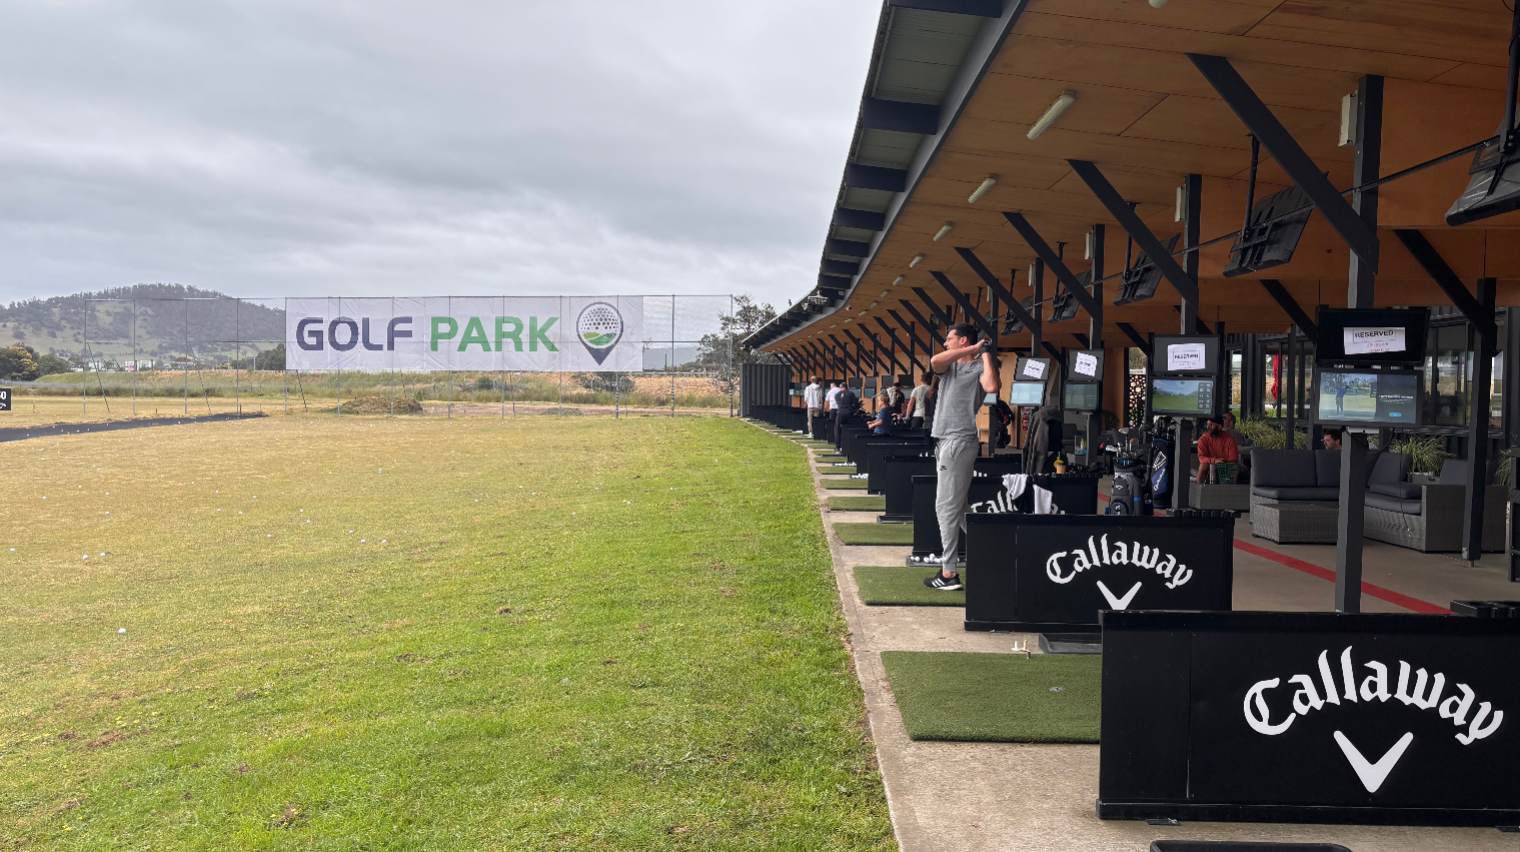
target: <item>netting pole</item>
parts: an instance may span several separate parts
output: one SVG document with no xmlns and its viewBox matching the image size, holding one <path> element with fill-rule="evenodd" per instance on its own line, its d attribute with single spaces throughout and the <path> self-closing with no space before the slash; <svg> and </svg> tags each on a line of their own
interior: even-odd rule
<svg viewBox="0 0 1520 852">
<path fill-rule="evenodd" d="M 132 341 L 133 361 L 133 386 L 132 417 L 136 417 L 136 408 L 138 373 L 141 367 L 137 351 L 136 333 L 137 329 L 138 307 L 137 299 L 133 298 L 133 307 Z"/>
<path fill-rule="evenodd" d="M 516 414 L 516 393 L 515 382 L 512 391 L 512 415 L 515 420 Z M 514 373 L 510 375 L 516 375 Z"/>
<path fill-rule="evenodd" d="M 289 403 L 288 388 L 289 370 L 285 369 L 283 372 L 283 395 L 284 412 L 287 416 L 289 413 Z"/>
<path fill-rule="evenodd" d="M 501 419 L 505 420 L 506 412 L 506 380 L 507 374 L 504 368 L 501 371 Z"/>
<path fill-rule="evenodd" d="M 303 408 L 303 412 L 309 413 L 309 406 L 307 405 L 307 401 L 304 395 L 304 386 L 301 377 L 300 371 L 296 371 L 296 374 L 298 382 L 298 391 L 300 392 Z"/>
<path fill-rule="evenodd" d="M 728 341 L 729 345 L 727 370 L 728 374 L 729 417 L 734 417 L 734 393 L 738 378 L 735 361 L 736 353 L 734 342 L 734 335 L 730 334 Z M 733 296 L 729 295 L 730 307 L 729 315 L 733 316 Z"/>
<path fill-rule="evenodd" d="M 448 393 L 446 407 L 446 419 L 451 419 L 452 413 L 453 377 L 454 373 L 452 369 L 445 371 L 448 378 Z M 448 316 L 452 317 L 452 297 L 450 296 L 447 303 Z"/>
<path fill-rule="evenodd" d="M 235 412 L 241 415 L 240 386 L 241 336 L 240 329 L 240 309 L 241 299 L 235 299 L 234 303 L 235 309 L 235 336 L 236 358 L 234 362 L 235 374 Z"/>
<path fill-rule="evenodd" d="M 88 300 L 82 302 L 82 318 L 84 349 L 84 357 L 86 361 L 86 369 L 88 369 L 89 363 L 88 328 Z M 87 416 L 87 376 L 81 374 L 82 414 Z"/>
<path fill-rule="evenodd" d="M 675 369 L 676 346 L 675 342 L 676 328 L 676 295 L 672 294 L 671 332 L 670 339 L 670 356 L 671 386 L 671 417 L 675 417 L 676 395 L 676 382 Z"/>
<path fill-rule="evenodd" d="M 189 352 L 188 319 L 188 300 L 184 300 L 184 334 L 185 354 L 186 360 L 183 367 L 183 414 L 188 417 L 188 366 L 190 354 Z"/>
</svg>

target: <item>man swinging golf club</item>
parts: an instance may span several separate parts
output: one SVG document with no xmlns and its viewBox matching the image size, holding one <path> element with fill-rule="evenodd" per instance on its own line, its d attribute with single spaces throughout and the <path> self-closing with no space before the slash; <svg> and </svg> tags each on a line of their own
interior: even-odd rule
<svg viewBox="0 0 1520 852">
<path fill-rule="evenodd" d="M 964 528 L 975 461 L 981 449 L 975 417 L 987 394 L 999 392 L 1001 385 L 998 363 L 990 341 L 978 341 L 978 330 L 970 323 L 955 323 L 947 329 L 944 352 L 933 356 L 929 364 L 938 377 L 935 412 L 931 434 L 936 440 L 935 452 L 937 473 L 936 514 L 940 529 L 942 553 L 941 569 L 924 581 L 928 588 L 949 591 L 961 589 L 963 584 L 958 572 L 958 550 L 960 534 Z"/>
</svg>

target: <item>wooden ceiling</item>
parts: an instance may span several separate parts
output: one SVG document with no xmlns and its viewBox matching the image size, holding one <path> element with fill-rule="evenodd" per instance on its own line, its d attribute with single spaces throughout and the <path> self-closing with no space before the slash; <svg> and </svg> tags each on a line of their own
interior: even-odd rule
<svg viewBox="0 0 1520 852">
<path fill-rule="evenodd" d="M 1157 10 L 1143 0 L 1031 0 L 868 265 L 848 304 L 766 347 L 778 352 L 857 324 L 896 308 L 920 286 L 946 306 L 952 301 L 929 274 L 940 270 L 968 294 L 984 288 L 954 250 L 969 247 L 1021 299 L 1032 294 L 1025 271 L 1036 257 L 1001 214 L 1021 211 L 1049 243 L 1065 242 L 1067 266 L 1080 273 L 1085 235 L 1095 223 L 1106 224 L 1106 273 L 1121 270 L 1126 237 L 1065 160 L 1093 160 L 1155 233 L 1163 239 L 1182 230 L 1174 218 L 1174 193 L 1188 174 L 1204 175 L 1203 240 L 1237 230 L 1244 216 L 1251 143 L 1246 128 L 1185 56 L 1187 52 L 1225 55 L 1336 187 L 1350 187 L 1355 149 L 1337 146 L 1341 101 L 1367 73 L 1386 77 L 1382 166 L 1385 175 L 1481 140 L 1496 131 L 1503 109 L 1510 13 L 1498 0 L 1358 0 L 1352 3 L 1309 0 L 1176 0 Z M 1444 225 L 1444 213 L 1466 184 L 1467 156 L 1381 188 L 1379 305 L 1441 305 L 1449 302 L 1388 229 L 1420 228 L 1464 279 L 1498 276 L 1500 305 L 1520 305 L 1520 213 L 1455 230 Z M 1201 252 L 1199 317 L 1234 333 L 1282 333 L 1290 320 L 1255 278 L 1279 279 L 1306 310 L 1345 304 L 1349 252 L 1319 214 L 1315 214 L 1291 263 L 1258 275 L 1223 279 L 1229 241 Z M 1120 308 L 1111 305 L 1118 282 L 1106 283 L 1104 343 L 1130 345 L 1117 323 L 1130 323 L 1142 333 L 1178 331 L 1177 294 L 1164 282 L 1153 299 Z M 1038 139 L 1026 139 L 1028 128 L 1068 89 L 1076 92 L 1077 102 Z M 1076 347 L 1075 334 L 1088 331 L 1088 315 L 1080 311 L 1074 321 L 1045 325 L 1045 341 Z M 1288 186 L 1288 179 L 1263 150 L 1257 199 Z M 966 199 L 989 174 L 998 184 L 975 205 Z M 1004 345 L 1029 345 L 1025 333 L 1004 338 Z M 948 221 L 954 230 L 937 244 L 931 238 Z M 1055 276 L 1046 273 L 1045 296 L 1055 293 Z"/>
</svg>

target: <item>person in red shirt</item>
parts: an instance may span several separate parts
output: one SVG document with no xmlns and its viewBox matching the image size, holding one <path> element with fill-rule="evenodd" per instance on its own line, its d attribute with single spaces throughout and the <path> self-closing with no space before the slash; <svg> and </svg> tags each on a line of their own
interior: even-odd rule
<svg viewBox="0 0 1520 852">
<path fill-rule="evenodd" d="M 1234 437 L 1224 430 L 1222 418 L 1212 417 L 1206 421 L 1206 432 L 1199 439 L 1197 449 L 1199 466 L 1197 482 L 1202 483 L 1208 482 L 1210 469 L 1214 464 L 1228 463 L 1232 466 L 1226 470 L 1234 471 L 1238 467 L 1239 457 L 1239 449 Z"/>
</svg>

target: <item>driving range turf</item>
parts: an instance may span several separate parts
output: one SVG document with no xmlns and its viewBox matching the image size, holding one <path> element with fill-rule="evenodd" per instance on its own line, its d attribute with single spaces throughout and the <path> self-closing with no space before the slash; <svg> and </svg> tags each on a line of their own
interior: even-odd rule
<svg viewBox="0 0 1520 852">
<path fill-rule="evenodd" d="M 524 418 L 517 421 L 286 417 L 39 439 L 0 446 L 9 486 L 0 521 L 0 575 L 8 604 L 0 613 L 0 849 L 895 849 L 805 452 L 740 422 L 713 418 Z"/>
</svg>

